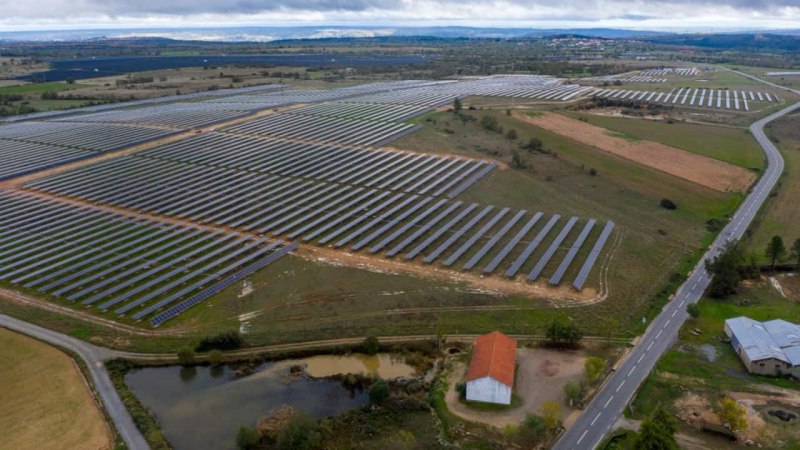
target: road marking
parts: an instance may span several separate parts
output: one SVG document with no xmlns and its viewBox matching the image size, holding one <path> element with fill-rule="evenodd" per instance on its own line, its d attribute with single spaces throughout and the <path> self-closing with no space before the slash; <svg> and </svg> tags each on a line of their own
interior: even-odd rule
<svg viewBox="0 0 800 450">
<path fill-rule="evenodd" d="M 627 376 L 628 377 L 630 377 L 631 373 L 632 374 L 636 367 L 636 364 L 629 372 Z"/>
<path fill-rule="evenodd" d="M 604 406 L 603 408 L 605 409 L 611 401 L 613 398 L 613 394 L 607 401 Z"/>
<path fill-rule="evenodd" d="M 669 323 L 670 323 L 671 319 L 668 319 L 663 328 L 666 328 Z"/>
<path fill-rule="evenodd" d="M 647 347 L 647 351 L 649 351 L 652 346 L 654 343 L 655 342 L 651 342 L 649 346 Z"/>
<path fill-rule="evenodd" d="M 642 354 L 639 359 L 638 358 L 637 364 L 641 362 L 641 361 L 644 357 L 646 355 Z"/>
<path fill-rule="evenodd" d="M 620 388 L 621 389 L 625 382 L 625 380 L 623 380 L 621 384 L 618 387 L 615 392 L 619 392 Z"/>
<path fill-rule="evenodd" d="M 589 429 L 585 430 L 577 442 L 578 445 L 582 440 L 588 431 L 588 430 Z"/>
<path fill-rule="evenodd" d="M 673 317 L 677 314 L 678 310 L 676 309 L 673 313 L 671 317 Z"/>
<path fill-rule="evenodd" d="M 683 302 L 682 300 L 679 306 L 679 308 L 683 307 L 683 306 L 685 302 L 685 299 Z"/>
<path fill-rule="evenodd" d="M 602 413 L 603 412 L 599 412 L 592 422 L 591 421 L 590 426 L 593 426 L 598 419 Z"/>
</svg>

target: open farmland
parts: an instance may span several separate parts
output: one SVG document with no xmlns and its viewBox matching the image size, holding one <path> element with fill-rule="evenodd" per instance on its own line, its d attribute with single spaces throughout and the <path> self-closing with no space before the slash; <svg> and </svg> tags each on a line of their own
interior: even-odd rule
<svg viewBox="0 0 800 450">
<path fill-rule="evenodd" d="M 0 354 L 4 367 L 0 374 L 0 382 L 3 386 L 0 396 L 0 434 L 3 438 L 0 447 L 4 450 L 20 449 L 65 450 L 79 449 L 92 450 L 105 450 L 114 448 L 113 436 L 79 369 L 68 355 L 57 349 L 31 338 L 0 328 Z"/>
</svg>

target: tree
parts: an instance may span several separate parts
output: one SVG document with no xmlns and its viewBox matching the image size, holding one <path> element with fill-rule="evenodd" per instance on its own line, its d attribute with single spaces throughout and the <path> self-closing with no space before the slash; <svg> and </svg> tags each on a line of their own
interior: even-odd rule
<svg viewBox="0 0 800 450">
<path fill-rule="evenodd" d="M 178 350 L 177 354 L 178 360 L 181 365 L 192 365 L 195 361 L 195 353 L 191 348 L 185 347 Z"/>
<path fill-rule="evenodd" d="M 378 338 L 374 336 L 368 336 L 363 342 L 362 347 L 364 352 L 369 355 L 373 355 L 377 354 L 380 348 L 380 344 Z"/>
<path fill-rule="evenodd" d="M 543 438 L 547 431 L 547 426 L 542 417 L 534 414 L 526 414 L 525 418 L 520 428 L 525 434 L 528 440 L 539 440 Z"/>
<path fill-rule="evenodd" d="M 510 140 L 516 140 L 518 137 L 517 131 L 514 129 L 509 129 L 506 135 L 506 137 Z"/>
<path fill-rule="evenodd" d="M 462 103 L 460 98 L 455 98 L 454 102 L 453 103 L 453 109 L 455 113 L 459 113 L 462 109 Z"/>
<path fill-rule="evenodd" d="M 661 425 L 671 436 L 677 433 L 679 428 L 677 420 L 664 409 L 663 407 L 659 406 L 653 411 L 652 416 L 653 420 L 657 423 Z"/>
<path fill-rule="evenodd" d="M 677 430 L 677 425 L 672 418 L 668 416 L 665 412 L 658 412 L 662 408 L 658 408 L 651 416 L 643 420 L 640 427 L 638 435 L 634 443 L 633 448 L 640 450 L 679 450 L 680 448 L 675 440 L 673 430 Z"/>
<path fill-rule="evenodd" d="M 253 428 L 244 426 L 239 428 L 236 438 L 236 445 L 238 449 L 243 450 L 248 450 L 256 447 L 259 443 L 259 437 L 258 432 Z"/>
<path fill-rule="evenodd" d="M 320 445 L 321 437 L 318 423 L 312 418 L 306 414 L 302 413 L 295 413 L 287 422 L 278 433 L 277 443 L 280 450 L 311 450 L 316 448 Z"/>
<path fill-rule="evenodd" d="M 791 250 L 791 257 L 795 258 L 797 261 L 797 267 L 800 268 L 800 238 L 797 238 L 792 245 Z"/>
<path fill-rule="evenodd" d="M 499 123 L 495 117 L 487 115 L 484 115 L 481 119 L 481 126 L 485 129 L 489 131 L 501 131 Z"/>
<path fill-rule="evenodd" d="M 582 392 L 582 388 L 579 384 L 572 381 L 567 381 L 563 387 L 563 390 L 567 397 L 570 402 L 570 406 L 574 405 L 580 400 Z"/>
<path fill-rule="evenodd" d="M 214 366 L 221 364 L 223 357 L 223 355 L 221 351 L 215 349 L 210 352 L 208 357 L 210 365 L 216 365 Z"/>
<path fill-rule="evenodd" d="M 716 257 L 705 261 L 706 270 L 713 276 L 708 289 L 709 296 L 716 298 L 723 298 L 736 292 L 742 279 L 740 270 L 740 266 L 743 261 L 743 254 L 738 244 L 732 241 L 728 241 L 720 252 Z"/>
<path fill-rule="evenodd" d="M 744 407 L 740 405 L 733 398 L 724 398 L 720 403 L 717 415 L 723 423 L 727 423 L 732 431 L 740 431 L 748 428 L 748 424 L 745 415 L 746 415 L 746 411 Z"/>
<path fill-rule="evenodd" d="M 378 405 L 382 403 L 385 399 L 389 397 L 390 393 L 390 388 L 388 384 L 385 380 L 378 380 L 370 386 L 368 393 L 371 403 Z"/>
<path fill-rule="evenodd" d="M 561 405 L 555 402 L 550 402 L 548 401 L 543 403 L 540 412 L 542 418 L 549 432 L 559 428 L 563 415 L 561 411 Z"/>
<path fill-rule="evenodd" d="M 518 151 L 514 151 L 512 155 L 512 166 L 517 168 L 522 169 L 526 168 L 526 165 L 519 152 Z"/>
<path fill-rule="evenodd" d="M 663 198 L 660 202 L 660 206 L 666 209 L 673 210 L 677 209 L 677 205 L 672 201 L 669 199 Z"/>
<path fill-rule="evenodd" d="M 606 361 L 601 358 L 597 357 L 591 357 L 586 360 L 585 365 L 585 370 L 588 378 L 590 382 L 594 382 L 598 380 L 600 376 L 606 368 Z"/>
<path fill-rule="evenodd" d="M 690 317 L 694 319 L 698 318 L 700 314 L 700 310 L 698 305 L 695 303 L 690 303 L 687 307 L 687 312 Z"/>
<path fill-rule="evenodd" d="M 576 324 L 570 321 L 568 323 L 555 318 L 552 323 L 548 327 L 545 333 L 551 344 L 556 345 L 566 344 L 574 347 L 583 338 L 583 333 Z"/>
<path fill-rule="evenodd" d="M 775 262 L 783 257 L 786 253 L 786 249 L 781 237 L 779 236 L 773 236 L 768 244 L 765 252 L 767 257 L 771 259 L 771 269 L 774 269 Z"/>
<path fill-rule="evenodd" d="M 536 137 L 531 137 L 528 142 L 523 146 L 527 149 L 531 151 L 541 151 L 543 147 L 543 141 L 540 139 Z"/>
</svg>

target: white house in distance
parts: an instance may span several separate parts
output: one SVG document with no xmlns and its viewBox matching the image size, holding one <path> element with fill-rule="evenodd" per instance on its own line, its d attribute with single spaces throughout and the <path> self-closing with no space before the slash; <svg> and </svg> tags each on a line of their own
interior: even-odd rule
<svg viewBox="0 0 800 450">
<path fill-rule="evenodd" d="M 466 378 L 466 400 L 509 405 L 511 403 L 515 372 L 517 341 L 499 332 L 495 331 L 477 338 L 472 354 Z"/>
<path fill-rule="evenodd" d="M 777 319 L 766 322 L 759 322 L 746 317 L 738 317 L 725 320 L 725 334 L 730 338 L 732 346 L 750 373 L 771 376 L 781 376 L 790 375 L 796 378 L 800 378 L 800 326 L 791 323 L 781 319 Z"/>
</svg>

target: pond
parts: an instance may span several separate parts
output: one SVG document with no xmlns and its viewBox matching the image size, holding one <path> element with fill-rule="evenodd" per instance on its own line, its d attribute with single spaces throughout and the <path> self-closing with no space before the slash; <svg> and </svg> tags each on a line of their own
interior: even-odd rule
<svg viewBox="0 0 800 450">
<path fill-rule="evenodd" d="M 413 375 L 413 368 L 389 355 L 370 356 L 354 354 L 346 356 L 317 356 L 308 358 L 265 363 L 257 367 L 252 375 L 237 378 L 234 369 L 227 366 L 204 366 L 188 367 L 176 366 L 145 368 L 128 373 L 124 380 L 143 405 L 155 415 L 167 439 L 176 450 L 183 450 L 203 448 L 234 449 L 236 432 L 241 425 L 254 426 L 258 418 L 285 404 L 318 418 L 338 414 L 368 403 L 368 394 L 360 389 L 348 389 L 340 381 L 309 378 L 289 378 L 290 366 L 306 363 L 309 376 L 321 377 L 344 373 L 370 373 L 386 378 Z"/>
</svg>

